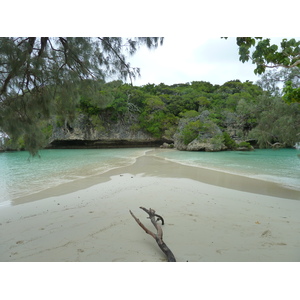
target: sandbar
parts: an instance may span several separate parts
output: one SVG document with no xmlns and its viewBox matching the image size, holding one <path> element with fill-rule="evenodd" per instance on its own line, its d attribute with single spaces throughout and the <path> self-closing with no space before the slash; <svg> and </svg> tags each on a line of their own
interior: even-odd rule
<svg viewBox="0 0 300 300">
<path fill-rule="evenodd" d="M 273 183 L 251 178 L 194 167 L 186 166 L 157 157 L 150 151 L 137 159 L 135 163 L 129 166 L 114 169 L 102 174 L 82 179 L 37 193 L 23 198 L 15 199 L 12 206 L 0 208 L 0 227 L 1 231 L 0 262 L 68 262 L 163 262 L 167 259 L 152 237 L 144 232 L 130 215 L 130 209 L 148 229 L 156 231 L 140 206 L 151 208 L 164 217 L 165 223 L 162 227 L 164 241 L 173 252 L 177 262 L 300 262 L 300 217 L 300 191 L 292 190 Z"/>
</svg>

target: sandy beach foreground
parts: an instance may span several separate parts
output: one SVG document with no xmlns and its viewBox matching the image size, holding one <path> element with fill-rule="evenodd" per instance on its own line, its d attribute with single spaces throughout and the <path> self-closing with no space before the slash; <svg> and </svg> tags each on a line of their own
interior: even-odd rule
<svg viewBox="0 0 300 300">
<path fill-rule="evenodd" d="M 11 207 L 0 208 L 0 226 L 1 232 L 0 261 L 46 261 L 143 262 L 167 261 L 153 238 L 142 230 L 131 216 L 130 209 L 145 226 L 154 231 L 153 227 L 145 212 L 138 207 L 152 208 L 166 220 L 163 228 L 164 240 L 179 262 L 198 262 L 295 261 L 300 261 L 300 200 L 300 192 L 286 189 L 274 184 L 249 178 L 193 167 L 183 166 L 148 154 L 139 158 L 133 165 L 112 170 L 103 174 L 59 186 L 22 199 L 16 199 Z"/>
</svg>

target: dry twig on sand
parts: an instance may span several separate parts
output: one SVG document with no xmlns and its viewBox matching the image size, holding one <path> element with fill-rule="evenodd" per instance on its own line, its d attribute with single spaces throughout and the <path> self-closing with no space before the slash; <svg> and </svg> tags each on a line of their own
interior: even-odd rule
<svg viewBox="0 0 300 300">
<path fill-rule="evenodd" d="M 151 221 L 155 228 L 156 228 L 157 232 L 156 234 L 151 231 L 144 226 L 139 219 L 135 217 L 135 216 L 130 209 L 130 213 L 137 223 L 143 228 L 145 232 L 153 237 L 156 241 L 161 250 L 165 253 L 169 262 L 176 262 L 176 260 L 172 252 L 163 241 L 162 236 L 163 238 L 163 234 L 162 229 L 159 223 L 157 222 L 160 220 L 162 221 L 162 225 L 164 225 L 164 221 L 162 217 L 161 216 L 156 214 L 154 210 L 150 208 L 149 210 L 143 207 L 139 207 L 143 210 L 148 214 Z M 157 217 L 157 220 L 155 220 L 155 217 Z"/>
</svg>

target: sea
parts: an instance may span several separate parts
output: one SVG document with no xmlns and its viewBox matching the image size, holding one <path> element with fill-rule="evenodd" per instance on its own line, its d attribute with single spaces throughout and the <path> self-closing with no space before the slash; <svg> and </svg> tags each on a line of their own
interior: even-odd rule
<svg viewBox="0 0 300 300">
<path fill-rule="evenodd" d="M 121 148 L 117 149 L 55 149 L 41 150 L 38 157 L 31 157 L 27 151 L 5 152 L 0 153 L 0 207 L 11 205 L 13 199 L 25 196 L 75 180 L 103 173 L 109 170 L 130 165 L 134 163 L 138 157 L 145 155 L 152 155 L 181 164 L 221 171 L 274 182 L 296 190 L 300 190 L 300 150 L 294 149 L 260 149 L 251 151 L 196 152 L 180 151 L 169 149 L 164 149 L 156 151 L 150 151 L 154 148 Z"/>
<path fill-rule="evenodd" d="M 282 148 L 278 149 L 258 149 L 251 151 L 232 151 L 210 152 L 182 151 L 177 151 L 161 152 L 158 156 L 162 157 L 168 160 L 186 165 L 201 167 L 238 175 L 274 182 L 289 188 L 297 190 L 300 190 L 300 149 L 288 148 Z"/>
</svg>

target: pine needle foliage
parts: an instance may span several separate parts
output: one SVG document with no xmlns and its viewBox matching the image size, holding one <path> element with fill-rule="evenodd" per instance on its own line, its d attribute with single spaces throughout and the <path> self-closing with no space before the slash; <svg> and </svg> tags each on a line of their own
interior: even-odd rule
<svg viewBox="0 0 300 300">
<path fill-rule="evenodd" d="M 4 37 L 0 39 L 0 132 L 5 132 L 14 141 L 24 137 L 25 148 L 34 156 L 44 143 L 39 122 L 47 119 L 52 115 L 59 115 L 63 118 L 71 118 L 74 113 L 79 97 L 77 88 L 82 80 L 104 80 L 113 76 L 124 80 L 128 79 L 132 80 L 140 75 L 140 69 L 131 67 L 127 59 L 129 55 L 133 55 L 141 45 L 145 45 L 149 48 L 155 48 L 163 43 L 163 38 L 153 37 L 122 38 L 118 37 Z"/>
</svg>

